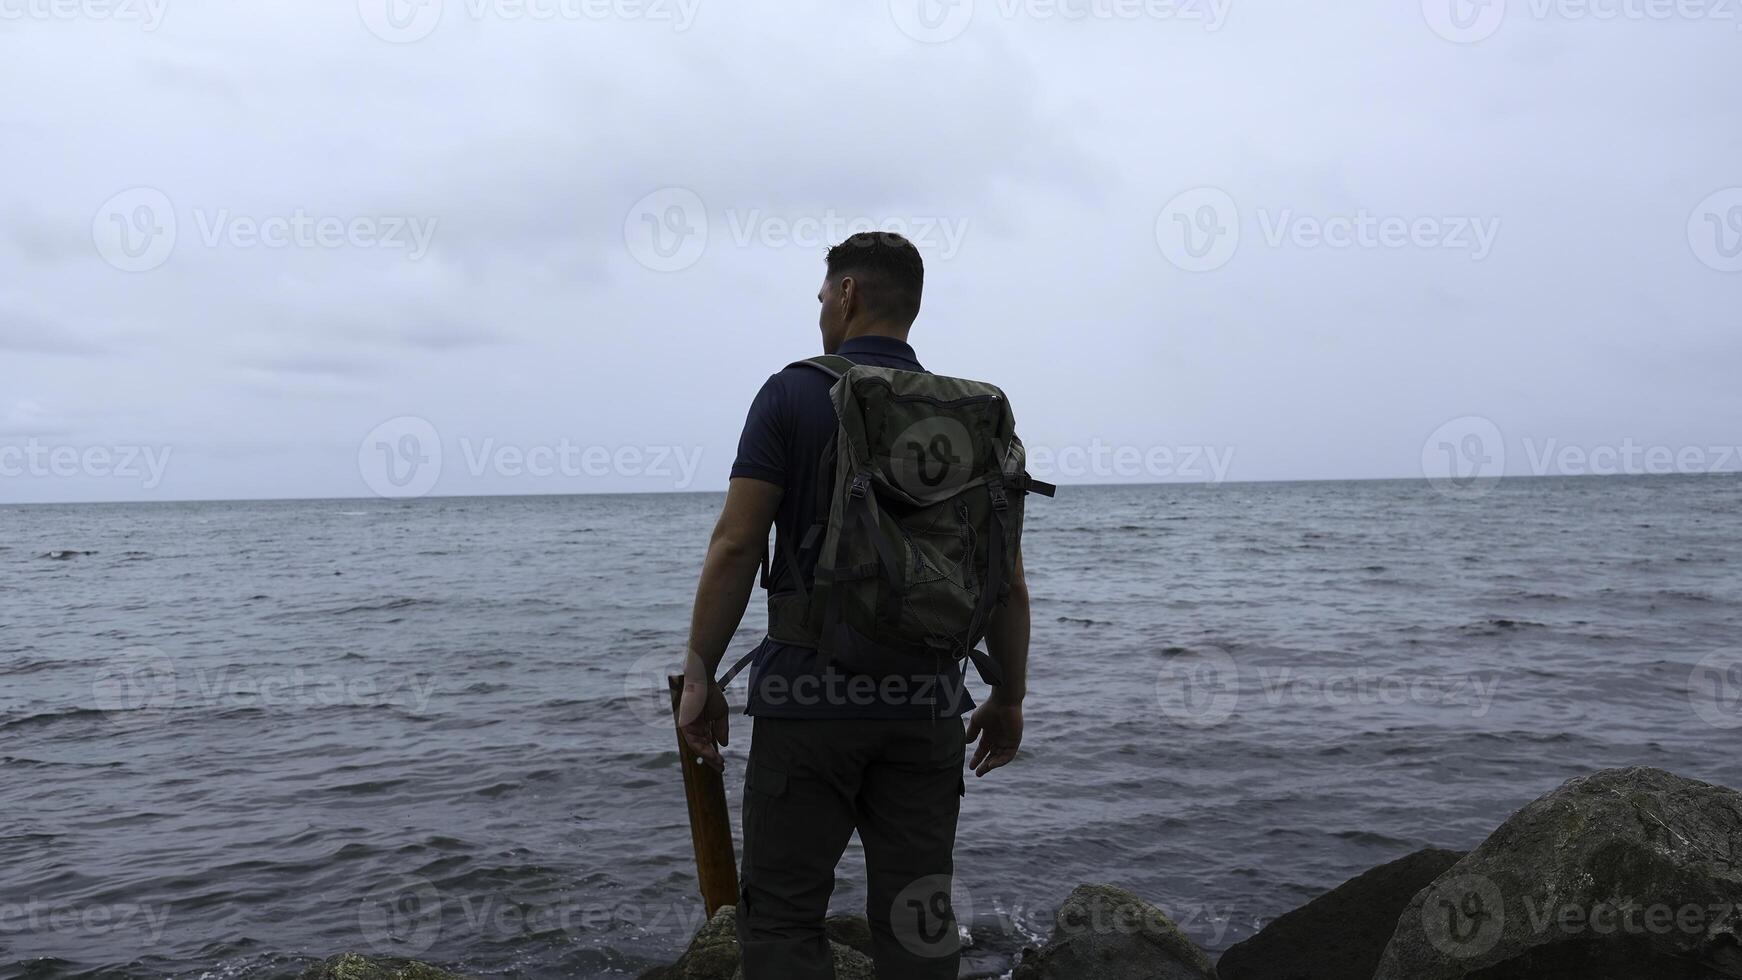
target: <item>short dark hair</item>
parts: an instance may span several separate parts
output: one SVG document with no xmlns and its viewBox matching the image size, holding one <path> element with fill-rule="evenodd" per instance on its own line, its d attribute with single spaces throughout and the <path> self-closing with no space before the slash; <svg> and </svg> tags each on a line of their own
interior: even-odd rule
<svg viewBox="0 0 1742 980">
<path fill-rule="evenodd" d="M 868 313 L 877 318 L 900 324 L 911 324 L 920 311 L 924 279 L 924 265 L 918 249 L 902 235 L 892 232 L 859 232 L 827 250 L 826 258 L 827 274 L 831 280 L 850 275 L 861 288 L 860 295 Z"/>
</svg>

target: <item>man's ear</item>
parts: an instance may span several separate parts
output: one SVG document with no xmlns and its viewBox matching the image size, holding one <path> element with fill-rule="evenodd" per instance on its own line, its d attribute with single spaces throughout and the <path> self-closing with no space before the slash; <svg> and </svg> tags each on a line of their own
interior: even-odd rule
<svg viewBox="0 0 1742 980">
<path fill-rule="evenodd" d="M 851 277 L 842 277 L 839 288 L 841 293 L 840 307 L 843 322 L 850 322 L 858 309 L 857 282 Z"/>
</svg>

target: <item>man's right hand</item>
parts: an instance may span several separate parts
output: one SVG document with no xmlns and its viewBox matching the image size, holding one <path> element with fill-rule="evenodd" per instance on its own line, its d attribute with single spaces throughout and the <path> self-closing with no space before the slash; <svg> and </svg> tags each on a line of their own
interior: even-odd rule
<svg viewBox="0 0 1742 980">
<path fill-rule="evenodd" d="M 699 760 L 719 773 L 724 771 L 724 761 L 718 748 L 727 744 L 729 732 L 729 707 L 723 691 L 712 679 L 702 680 L 687 675 L 678 711 L 678 726 L 686 744 Z"/>
<path fill-rule="evenodd" d="M 1023 731 L 1023 718 L 1020 702 L 1003 703 L 994 692 L 971 716 L 966 736 L 968 743 L 979 741 L 969 765 L 979 778 L 1013 761 L 1020 745 Z"/>
</svg>

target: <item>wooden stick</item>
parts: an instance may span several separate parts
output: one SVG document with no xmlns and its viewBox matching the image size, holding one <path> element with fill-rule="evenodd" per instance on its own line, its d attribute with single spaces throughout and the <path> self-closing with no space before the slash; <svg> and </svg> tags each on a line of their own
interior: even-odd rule
<svg viewBox="0 0 1742 980">
<path fill-rule="evenodd" d="M 701 894 L 709 917 L 722 907 L 738 903 L 737 868 L 729 814 L 722 775 L 698 760 L 679 731 L 677 735 L 681 765 Z M 668 675 L 674 720 L 678 718 L 684 681 L 684 675 Z"/>
</svg>

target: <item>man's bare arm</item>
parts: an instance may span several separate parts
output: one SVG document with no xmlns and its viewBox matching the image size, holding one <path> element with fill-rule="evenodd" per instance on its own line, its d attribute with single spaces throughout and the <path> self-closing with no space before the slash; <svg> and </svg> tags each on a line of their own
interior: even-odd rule
<svg viewBox="0 0 1742 980">
<path fill-rule="evenodd" d="M 726 501 L 710 540 L 694 603 L 685 666 L 685 684 L 679 714 L 681 728 L 691 749 L 713 768 L 724 768 L 718 747 L 727 743 L 729 725 L 726 702 L 714 681 L 720 663 L 746 609 L 782 493 L 781 486 L 750 478 L 731 479 Z"/>
<path fill-rule="evenodd" d="M 1023 733 L 1022 701 L 1025 697 L 1030 628 L 1030 600 L 1019 552 L 1009 593 L 1004 603 L 995 609 L 989 622 L 986 639 L 988 651 L 998 662 L 1003 673 L 1003 683 L 993 689 L 986 702 L 978 707 L 971 717 L 966 736 L 969 742 L 979 741 L 969 765 L 979 777 L 1010 762 L 1016 757 Z"/>
<path fill-rule="evenodd" d="M 1008 597 L 1005 602 L 994 609 L 989 620 L 986 640 L 988 652 L 1002 668 L 1004 683 L 992 691 L 992 698 L 1011 704 L 1020 704 L 1026 696 L 1026 678 L 1031 626 L 1030 613 L 1030 600 L 1020 553 L 1016 560 Z"/>
</svg>

